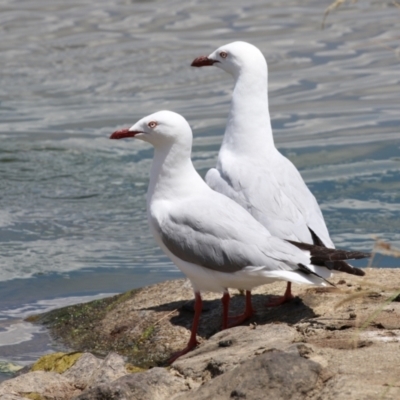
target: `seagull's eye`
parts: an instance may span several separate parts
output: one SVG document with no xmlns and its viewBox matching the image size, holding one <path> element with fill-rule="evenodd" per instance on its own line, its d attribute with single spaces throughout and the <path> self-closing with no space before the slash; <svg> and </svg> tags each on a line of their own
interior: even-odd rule
<svg viewBox="0 0 400 400">
<path fill-rule="evenodd" d="M 148 123 L 148 126 L 153 129 L 154 128 L 157 126 L 157 122 L 156 121 L 152 121 Z"/>
<path fill-rule="evenodd" d="M 227 58 L 228 54 L 228 53 L 223 51 L 221 52 L 220 53 L 221 58 L 225 58 L 223 59 Z"/>
</svg>

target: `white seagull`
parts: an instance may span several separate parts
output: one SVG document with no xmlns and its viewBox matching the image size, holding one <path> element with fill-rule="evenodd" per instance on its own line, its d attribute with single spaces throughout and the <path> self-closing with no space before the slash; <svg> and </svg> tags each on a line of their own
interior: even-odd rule
<svg viewBox="0 0 400 400">
<path fill-rule="evenodd" d="M 275 236 L 282 239 L 291 240 L 333 248 L 335 247 L 331 239 L 318 203 L 292 162 L 282 155 L 275 147 L 270 120 L 268 97 L 268 70 L 266 60 L 258 48 L 246 42 L 233 42 L 219 48 L 209 55 L 196 58 L 191 65 L 195 67 L 209 66 L 213 65 L 231 74 L 235 80 L 230 111 L 216 167 L 209 170 L 205 178 L 208 185 L 213 189 L 233 199 L 248 211 Z M 332 269 L 362 276 L 365 273 L 341 260 L 332 264 Z M 279 300 L 268 303 L 269 306 L 282 304 L 292 298 L 290 281 L 285 293 Z"/>
<path fill-rule="evenodd" d="M 329 283 L 324 278 L 330 275 L 330 271 L 324 265 L 332 260 L 365 257 L 370 255 L 358 252 L 349 252 L 322 248 L 317 246 L 285 241 L 274 236 L 242 207 L 231 199 L 211 189 L 202 179 L 191 162 L 192 132 L 190 126 L 182 116 L 170 111 L 161 111 L 141 119 L 129 129 L 118 130 L 111 135 L 111 140 L 132 137 L 151 143 L 155 149 L 147 195 L 147 216 L 151 231 L 157 243 L 165 253 L 191 281 L 195 295 L 195 314 L 190 339 L 185 349 L 174 355 L 170 362 L 194 348 L 198 343 L 196 339 L 197 328 L 202 307 L 200 291 L 223 292 L 223 328 L 239 324 L 253 314 L 250 290 L 257 286 L 279 280 L 324 286 Z M 246 309 L 244 315 L 228 318 L 229 296 L 227 288 L 237 288 L 246 289 Z"/>
</svg>

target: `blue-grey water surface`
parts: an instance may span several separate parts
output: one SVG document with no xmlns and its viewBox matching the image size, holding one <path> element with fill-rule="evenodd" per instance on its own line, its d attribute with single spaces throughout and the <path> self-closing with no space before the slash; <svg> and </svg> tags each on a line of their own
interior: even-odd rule
<svg viewBox="0 0 400 400">
<path fill-rule="evenodd" d="M 42 328 L 21 321 L 27 314 L 182 276 L 151 240 L 145 214 L 145 195 L 153 150 L 147 144 L 136 141 L 111 141 L 107 138 L 115 129 L 131 125 L 143 116 L 161 109 L 169 109 L 184 114 L 195 131 L 193 160 L 202 176 L 215 163 L 228 111 L 233 81 L 230 76 L 215 68 L 189 68 L 194 57 L 208 54 L 221 45 L 236 40 L 244 40 L 259 46 L 269 62 L 270 109 L 276 144 L 297 166 L 319 201 L 332 236 L 338 247 L 371 250 L 375 236 L 400 246 L 400 9 L 390 1 L 363 1 L 344 5 L 328 17 L 325 31 L 320 28 L 324 10 L 330 2 L 292 0 L 206 1 L 194 0 L 150 1 L 116 0 L 52 2 L 44 0 L 3 0 L 0 4 L 0 273 L 0 361 L 26 363 L 50 349 L 49 338 Z M 379 258 L 376 266 L 397 266 L 395 259 Z"/>
</svg>

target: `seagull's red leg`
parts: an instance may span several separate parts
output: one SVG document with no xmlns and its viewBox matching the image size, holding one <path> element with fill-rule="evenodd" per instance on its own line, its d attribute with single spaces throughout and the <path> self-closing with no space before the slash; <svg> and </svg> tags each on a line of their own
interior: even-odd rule
<svg viewBox="0 0 400 400">
<path fill-rule="evenodd" d="M 222 329 L 223 330 L 228 328 L 228 320 L 229 308 L 230 296 L 228 291 L 225 291 L 221 300 L 223 307 Z"/>
<path fill-rule="evenodd" d="M 202 301 L 201 296 L 199 292 L 195 292 L 195 313 L 192 326 L 191 335 L 187 345 L 184 349 L 180 351 L 175 353 L 168 359 L 167 363 L 172 364 L 176 359 L 185 354 L 189 352 L 196 347 L 199 343 L 196 338 L 198 327 L 200 317 L 202 309 Z"/>
<path fill-rule="evenodd" d="M 223 307 L 223 321 L 222 328 L 223 330 L 232 327 L 239 325 L 251 317 L 254 313 L 251 300 L 251 291 L 246 290 L 246 303 L 245 312 L 241 315 L 230 317 L 228 316 L 229 306 L 229 299 L 230 301 L 229 293 L 225 292 L 222 299 Z"/>
<path fill-rule="evenodd" d="M 288 281 L 286 290 L 284 294 L 284 295 L 274 300 L 271 300 L 266 303 L 267 308 L 268 307 L 271 307 L 278 306 L 287 302 L 288 302 L 294 298 L 294 297 L 291 292 L 291 282 L 289 282 Z"/>
</svg>

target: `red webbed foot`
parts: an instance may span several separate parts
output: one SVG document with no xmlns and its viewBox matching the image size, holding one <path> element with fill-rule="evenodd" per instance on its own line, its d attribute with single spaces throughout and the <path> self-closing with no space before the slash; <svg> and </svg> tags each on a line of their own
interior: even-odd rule
<svg viewBox="0 0 400 400">
<path fill-rule="evenodd" d="M 294 299 L 294 297 L 291 292 L 291 282 L 288 282 L 286 290 L 284 295 L 275 299 L 273 299 L 271 300 L 266 303 L 266 307 L 273 307 L 281 305 Z"/>
<path fill-rule="evenodd" d="M 173 353 L 171 357 L 167 360 L 167 364 L 169 364 L 169 365 L 176 361 L 178 358 L 186 354 L 195 348 L 199 345 L 199 343 L 196 339 L 192 344 L 190 340 L 189 342 L 185 348 L 183 350 Z"/>
<path fill-rule="evenodd" d="M 244 313 L 237 316 L 228 317 L 230 297 L 228 292 L 225 292 L 222 299 L 223 307 L 223 317 L 222 330 L 236 326 L 240 325 L 245 321 L 250 318 L 254 315 L 254 311 L 252 307 L 251 298 L 251 291 L 246 291 L 246 305 Z"/>
</svg>

